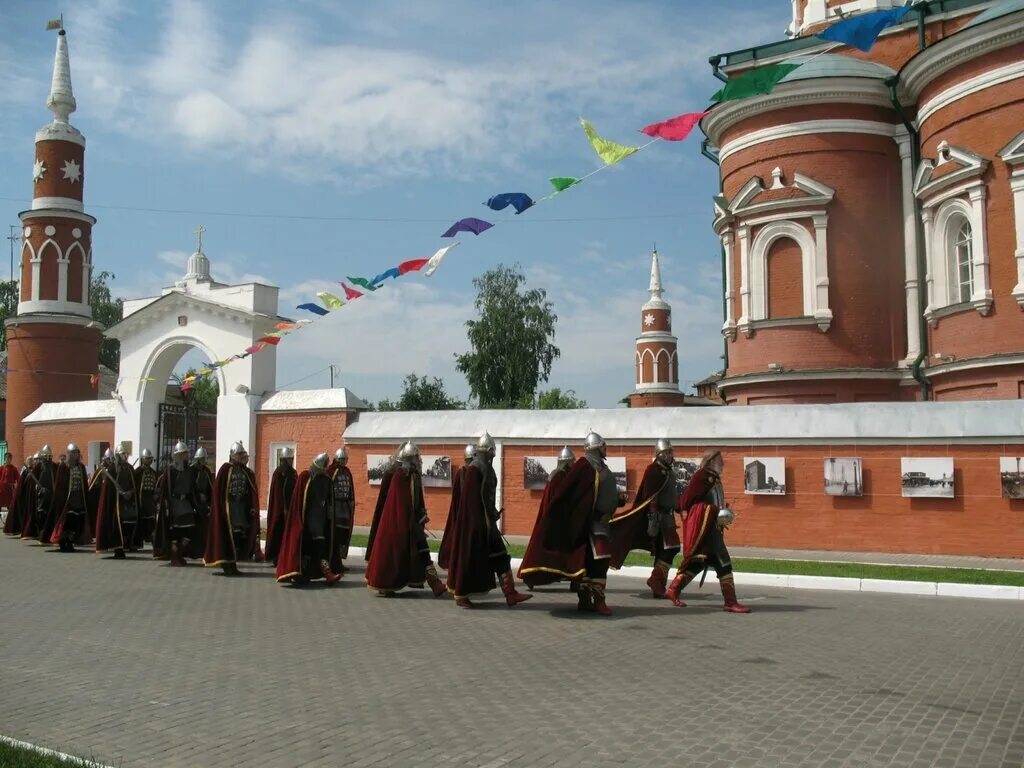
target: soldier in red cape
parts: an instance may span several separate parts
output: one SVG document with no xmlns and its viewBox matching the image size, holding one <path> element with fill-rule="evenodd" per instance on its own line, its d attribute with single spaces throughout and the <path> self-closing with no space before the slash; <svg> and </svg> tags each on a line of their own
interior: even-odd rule
<svg viewBox="0 0 1024 768">
<path fill-rule="evenodd" d="M 55 527 L 63 506 L 64 497 L 67 491 L 66 484 L 66 466 L 52 461 L 52 451 L 49 445 L 44 445 L 40 452 L 41 459 L 37 464 L 35 476 L 37 485 L 35 498 L 36 506 L 36 538 L 41 544 L 49 545 Z"/>
<path fill-rule="evenodd" d="M 34 502 L 35 484 L 29 476 L 35 468 L 36 456 L 28 456 L 27 462 L 20 475 L 15 490 L 14 501 L 5 520 L 4 529 L 4 535 L 21 537 L 27 520 L 34 508 Z"/>
<path fill-rule="evenodd" d="M 205 541 L 205 527 L 195 496 L 195 475 L 197 470 L 188 463 L 188 446 L 180 440 L 174 446 L 171 462 L 160 475 L 156 485 L 157 507 L 157 518 L 153 534 L 153 555 L 155 559 L 169 560 L 172 567 L 182 567 L 187 565 L 187 558 L 202 558 Z"/>
<path fill-rule="evenodd" d="M 336 450 L 328 472 L 332 485 L 332 496 L 334 508 L 334 541 L 329 558 L 331 568 L 335 573 L 344 574 L 347 570 L 343 562 L 348 556 L 354 523 L 355 505 L 354 481 L 350 470 L 347 465 L 348 461 L 347 449 L 343 447 Z"/>
<path fill-rule="evenodd" d="M 496 449 L 493 438 L 486 432 L 478 441 L 473 461 L 459 472 L 458 499 L 455 515 L 450 518 L 445 532 L 451 543 L 447 556 L 447 577 L 448 591 L 454 595 L 456 605 L 465 608 L 474 608 L 469 595 L 486 593 L 495 588 L 496 575 L 508 606 L 512 607 L 533 597 L 516 591 L 507 549 L 498 526 L 501 511 L 496 508 L 497 479 L 492 464 Z"/>
<path fill-rule="evenodd" d="M 276 564 L 280 550 L 285 524 L 285 520 L 288 514 L 298 475 L 294 467 L 294 450 L 286 447 L 281 453 L 278 465 L 273 472 L 269 491 L 267 521 L 267 535 L 265 553 L 265 559 Z"/>
<path fill-rule="evenodd" d="M 656 444 L 656 456 L 646 469 L 631 508 L 615 515 L 611 520 L 612 542 L 611 568 L 621 568 L 629 552 L 635 549 L 647 550 L 655 559 L 651 575 L 647 582 L 655 598 L 664 598 L 673 559 L 680 552 L 680 542 L 674 514 L 680 496 L 673 469 L 673 447 L 667 439 L 659 439 Z"/>
<path fill-rule="evenodd" d="M 81 462 L 81 455 L 79 447 L 73 443 L 68 445 L 66 450 L 67 464 L 62 466 L 61 473 L 62 477 L 58 484 L 58 501 L 61 511 L 51 536 L 50 543 L 58 545 L 61 552 L 73 552 L 75 544 L 88 545 L 92 536 L 89 521 L 89 497 L 88 488 L 89 478 L 85 467 Z"/>
<path fill-rule="evenodd" d="M 584 457 L 575 462 L 549 503 L 542 548 L 577 558 L 583 553 L 585 573 L 578 586 L 578 610 L 608 616 L 612 613 L 605 600 L 606 578 L 611 555 L 609 523 L 616 509 L 626 503 L 626 495 L 618 491 L 614 475 L 606 465 L 606 445 L 604 439 L 596 433 L 592 432 L 586 436 Z M 542 567 L 548 565 L 541 556 L 538 564 Z"/>
<path fill-rule="evenodd" d="M 261 560 L 259 498 L 255 475 L 247 466 L 249 456 L 240 440 L 232 445 L 229 452 L 229 461 L 221 466 L 216 476 L 203 563 L 208 567 L 220 566 L 226 576 L 241 575 L 236 563 Z"/>
<path fill-rule="evenodd" d="M 530 588 L 566 579 L 577 580 L 585 575 L 584 552 L 581 548 L 570 554 L 544 549 L 544 542 L 548 520 L 547 515 L 552 497 L 557 494 L 575 458 L 571 449 L 565 445 L 558 456 L 555 470 L 550 474 L 539 505 L 537 517 L 518 574 L 519 578 Z"/>
<path fill-rule="evenodd" d="M 19 474 L 18 470 L 13 463 L 13 455 L 9 453 L 5 455 L 4 463 L 0 468 L 0 507 L 7 509 L 9 514 L 13 506 L 16 495 L 16 489 L 19 478 Z"/>
<path fill-rule="evenodd" d="M 724 541 L 723 529 L 731 522 L 732 514 L 725 505 L 724 492 L 720 477 L 725 464 L 720 451 L 709 450 L 704 455 L 700 467 L 694 474 L 679 501 L 679 509 L 684 513 L 682 560 L 675 577 L 666 592 L 666 596 L 676 607 L 686 607 L 679 595 L 683 588 L 709 566 L 715 568 L 724 600 L 724 611 L 736 613 L 749 613 L 750 609 L 737 601 L 730 555 Z"/>
<path fill-rule="evenodd" d="M 449 569 L 450 557 L 455 536 L 454 532 L 457 527 L 456 519 L 458 514 L 461 482 L 462 476 L 465 470 L 472 462 L 476 454 L 476 444 L 466 444 L 464 451 L 464 464 L 455 470 L 452 480 L 452 490 L 449 511 L 439 551 L 438 566 L 443 569 Z"/>
<path fill-rule="evenodd" d="M 143 449 L 140 455 L 140 466 L 135 469 L 135 483 L 138 495 L 139 515 L 139 522 L 135 535 L 135 546 L 140 547 L 144 541 L 152 541 L 156 524 L 158 496 L 156 490 L 156 486 L 159 475 L 153 465 L 154 457 L 150 449 Z"/>
<path fill-rule="evenodd" d="M 138 523 L 137 491 L 134 471 L 128 460 L 128 448 L 123 442 L 113 454 L 108 466 L 101 469 L 102 482 L 99 493 L 95 540 L 95 551 L 100 554 L 113 549 L 115 559 L 126 559 L 126 550 L 133 547 L 135 530 Z"/>
<path fill-rule="evenodd" d="M 276 566 L 277 581 L 301 584 L 323 577 L 329 586 L 335 584 L 341 577 L 331 569 L 329 560 L 334 544 L 335 528 L 332 478 L 327 472 L 329 460 L 327 453 L 319 453 L 309 468 L 299 474 L 284 527 L 282 542 Z"/>
<path fill-rule="evenodd" d="M 369 538 L 365 579 L 368 587 L 385 596 L 389 596 L 406 587 L 421 588 L 426 581 L 436 598 L 446 593 L 446 586 L 439 578 L 431 558 L 425 527 L 429 520 L 423 498 L 419 450 L 413 442 L 406 442 L 399 450 L 394 467 L 387 471 L 381 485 L 381 492 Z"/>
<path fill-rule="evenodd" d="M 201 539 L 205 548 L 206 532 L 210 517 L 215 485 L 215 477 L 207 463 L 207 453 L 205 448 L 201 446 L 195 452 L 191 466 L 193 470 L 193 495 L 195 500 L 199 523 Z"/>
</svg>

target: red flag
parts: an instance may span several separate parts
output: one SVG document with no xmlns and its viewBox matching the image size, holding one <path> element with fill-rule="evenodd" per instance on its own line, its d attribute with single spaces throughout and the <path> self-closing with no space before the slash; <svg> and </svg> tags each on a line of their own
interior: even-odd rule
<svg viewBox="0 0 1024 768">
<path fill-rule="evenodd" d="M 648 136 L 660 138 L 667 141 L 680 141 L 686 139 L 700 119 L 710 113 L 706 111 L 698 113 L 687 113 L 644 127 L 641 131 Z"/>
<path fill-rule="evenodd" d="M 263 343 L 258 343 L 248 347 L 247 347 L 245 351 L 250 354 L 254 354 L 262 350 L 266 345 Z"/>
<path fill-rule="evenodd" d="M 363 293 L 351 288 L 343 282 L 338 283 L 343 287 L 345 294 L 346 300 L 352 300 L 360 297 L 364 295 Z"/>
<path fill-rule="evenodd" d="M 403 275 L 413 271 L 417 271 L 423 268 L 428 263 L 429 259 L 424 258 L 422 259 L 415 259 L 402 262 L 398 266 L 399 274 Z"/>
<path fill-rule="evenodd" d="M 90 376 L 90 382 L 91 386 L 96 387 L 100 380 L 100 376 L 98 373 Z"/>
<path fill-rule="evenodd" d="M 276 336 L 264 336 L 257 340 L 259 343 L 266 344 L 276 345 L 280 343 L 281 338 Z"/>
<path fill-rule="evenodd" d="M 180 390 L 183 392 L 188 391 L 192 388 L 192 380 L 184 380 L 180 386 Z"/>
</svg>

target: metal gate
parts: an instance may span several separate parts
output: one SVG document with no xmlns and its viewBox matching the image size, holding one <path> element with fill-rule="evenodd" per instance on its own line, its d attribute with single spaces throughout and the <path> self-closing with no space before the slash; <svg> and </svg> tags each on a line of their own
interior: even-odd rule
<svg viewBox="0 0 1024 768">
<path fill-rule="evenodd" d="M 171 462 L 173 447 L 179 441 L 183 441 L 188 447 L 191 454 L 196 450 L 198 438 L 198 408 L 190 406 L 162 403 L 159 407 L 159 413 L 157 447 L 157 462 L 160 467 L 166 466 Z"/>
</svg>

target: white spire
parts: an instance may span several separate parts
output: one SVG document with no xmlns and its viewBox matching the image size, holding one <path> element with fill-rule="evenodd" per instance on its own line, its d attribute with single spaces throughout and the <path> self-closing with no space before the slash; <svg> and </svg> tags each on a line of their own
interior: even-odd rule
<svg viewBox="0 0 1024 768">
<path fill-rule="evenodd" d="M 54 122 L 68 123 L 70 114 L 76 110 L 77 106 L 73 93 L 71 80 L 68 47 L 65 31 L 61 29 L 58 36 L 50 94 L 47 99 L 46 106 L 54 115 Z"/>
<path fill-rule="evenodd" d="M 652 256 L 649 291 L 651 295 L 650 300 L 644 305 L 644 309 L 661 308 L 668 308 L 668 304 L 663 300 L 662 295 L 663 290 L 662 286 L 658 253 L 654 249 Z"/>
<path fill-rule="evenodd" d="M 211 282 L 210 263 L 209 258 L 202 252 L 202 235 L 205 231 L 205 227 L 200 225 L 196 230 L 197 240 L 197 250 L 190 257 L 188 261 L 187 273 L 183 279 L 186 281 L 190 280 Z"/>
</svg>

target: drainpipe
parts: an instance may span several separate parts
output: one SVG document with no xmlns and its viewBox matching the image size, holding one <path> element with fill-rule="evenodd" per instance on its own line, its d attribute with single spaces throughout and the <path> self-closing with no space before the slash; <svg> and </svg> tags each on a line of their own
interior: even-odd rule
<svg viewBox="0 0 1024 768">
<path fill-rule="evenodd" d="M 723 294 L 722 307 L 723 305 L 723 324 L 728 318 L 728 300 L 725 296 L 726 274 L 726 254 L 724 246 L 720 245 L 721 271 L 722 278 Z M 718 156 L 708 148 L 708 140 L 706 137 L 701 143 L 701 154 L 705 157 L 713 162 L 716 166 L 720 166 L 720 160 Z M 728 341 L 728 337 L 723 337 L 723 374 L 728 368 L 729 358 Z M 719 173 L 719 185 L 720 193 L 724 191 L 724 187 L 720 171 Z"/>
<path fill-rule="evenodd" d="M 926 1 L 915 5 L 918 17 L 918 36 L 919 50 L 923 50 L 927 47 L 925 17 L 929 10 L 929 3 Z"/>
<path fill-rule="evenodd" d="M 919 352 L 911 367 L 912 376 L 919 383 L 922 401 L 930 400 L 930 384 L 922 369 L 923 364 L 928 356 L 928 338 L 927 323 L 924 319 L 927 297 L 927 284 L 925 278 L 927 267 L 925 259 L 925 242 L 920 202 L 915 194 L 914 199 L 914 215 L 917 238 L 916 256 L 918 265 L 919 284 L 918 293 L 919 333 Z M 906 113 L 897 95 L 897 88 L 899 80 L 898 75 L 886 81 L 893 106 L 910 136 L 910 144 L 912 172 L 916 175 L 921 159 L 920 154 L 919 131 Z"/>
<path fill-rule="evenodd" d="M 719 54 L 708 58 L 709 63 L 712 67 L 713 70 L 712 75 L 723 82 L 728 82 L 728 76 L 721 72 L 719 68 L 723 57 Z"/>
</svg>

